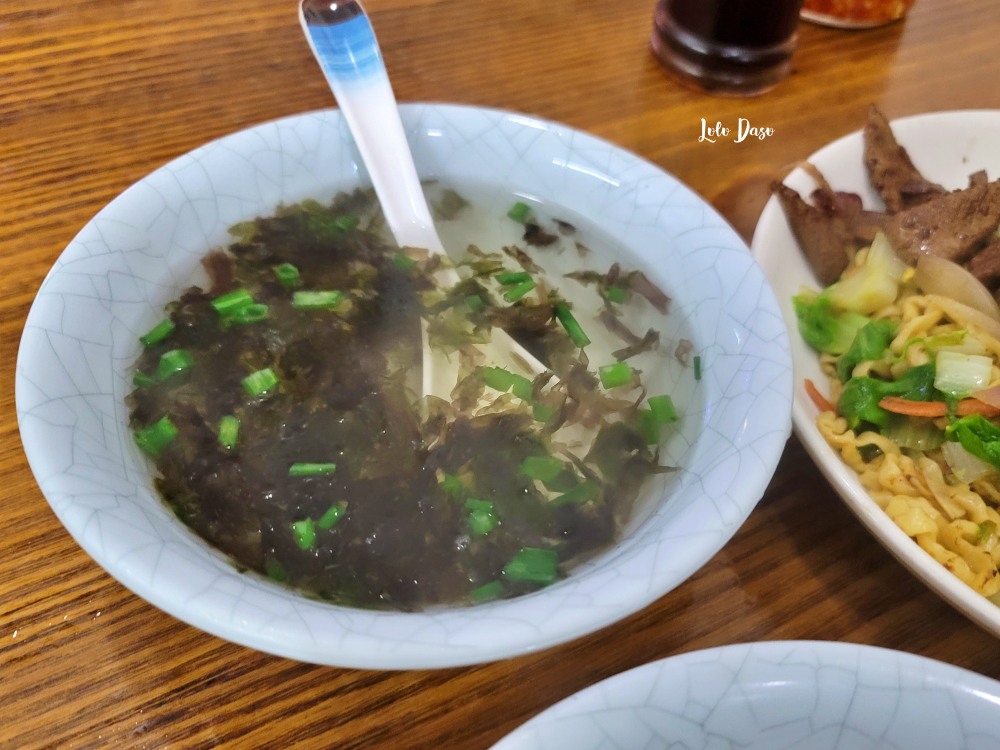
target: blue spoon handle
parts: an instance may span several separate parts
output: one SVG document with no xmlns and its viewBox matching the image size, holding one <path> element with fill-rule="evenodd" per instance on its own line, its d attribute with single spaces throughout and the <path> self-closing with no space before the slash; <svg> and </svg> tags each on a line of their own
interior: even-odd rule
<svg viewBox="0 0 1000 750">
<path fill-rule="evenodd" d="M 433 252 L 443 251 L 433 223 L 412 157 L 386 70 L 372 26 L 360 3 L 355 0 L 336 2 L 317 0 L 302 0 L 299 7 L 300 22 L 312 50 L 337 100 L 367 169 L 389 227 L 399 245 L 427 248 Z"/>
</svg>

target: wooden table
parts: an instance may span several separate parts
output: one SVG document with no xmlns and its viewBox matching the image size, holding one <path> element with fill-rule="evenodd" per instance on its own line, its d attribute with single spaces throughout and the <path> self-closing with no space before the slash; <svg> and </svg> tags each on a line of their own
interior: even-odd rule
<svg viewBox="0 0 1000 750">
<path fill-rule="evenodd" d="M 300 33 L 292 0 L 95 0 L 81 4 L 50 0 L 1 0 L 0 22 L 0 503 L 0 747 L 415 747 L 484 748 L 551 704 L 601 679 L 656 658 L 727 643 L 768 639 L 825 639 L 873 644 L 932 656 L 1000 679 L 1000 644 L 933 595 L 874 541 L 837 498 L 793 438 L 761 503 L 737 536 L 692 579 L 636 615 L 589 637 L 530 656 L 476 667 L 438 671 L 370 672 L 319 667 L 276 658 L 221 641 L 173 619 L 126 591 L 83 553 L 56 520 L 33 480 L 21 449 L 14 411 L 14 364 L 21 328 L 42 277 L 81 225 L 128 185 L 172 158 L 210 139 L 274 118 L 334 104 Z M 803 24 L 793 75 L 770 93 L 752 100 L 713 98 L 678 87 L 664 76 L 648 50 L 653 0 L 463 2 L 459 0 L 367 0 L 399 99 L 466 103 L 512 109 L 560 121 L 609 139 L 664 167 L 710 199 L 749 237 L 769 178 L 834 138 L 860 126 L 866 104 L 875 101 L 892 117 L 939 109 L 1000 108 L 1000 69 L 995 62 L 1000 13 L 984 0 L 919 0 L 906 23 L 853 33 Z M 741 116 L 776 132 L 764 141 L 699 143 L 701 120 L 735 123 Z"/>
</svg>

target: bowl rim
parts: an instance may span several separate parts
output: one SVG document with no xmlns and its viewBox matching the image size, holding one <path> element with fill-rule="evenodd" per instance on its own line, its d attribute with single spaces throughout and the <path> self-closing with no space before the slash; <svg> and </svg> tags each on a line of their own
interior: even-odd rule
<svg viewBox="0 0 1000 750">
<path fill-rule="evenodd" d="M 79 231 L 47 274 L 27 318 L 18 353 L 15 389 L 18 421 L 28 462 L 50 507 L 80 546 L 114 578 L 146 601 L 185 622 L 224 639 L 268 653 L 309 662 L 346 667 L 392 669 L 448 667 L 480 663 L 533 652 L 589 634 L 641 609 L 688 578 L 719 550 L 738 529 L 764 493 L 791 430 L 791 363 L 786 330 L 767 330 L 769 365 L 775 370 L 766 406 L 754 406 L 752 423 L 768 427 L 764 439 L 754 434 L 753 446 L 739 445 L 740 434 L 718 460 L 753 458 L 760 466 L 750 466 L 750 480 L 712 500 L 717 507 L 689 506 L 677 515 L 687 519 L 710 514 L 715 525 L 693 524 L 697 539 L 670 539 L 684 565 L 664 566 L 655 543 L 645 546 L 642 557 L 651 569 L 644 585 L 617 585 L 614 568 L 585 570 L 534 594 L 463 609 L 407 613 L 347 609 L 274 590 L 278 586 L 236 573 L 231 581 L 221 573 L 208 585 L 225 589 L 228 605 L 211 604 L 197 591 L 167 591 L 152 579 L 143 558 L 130 559 L 123 548 L 109 554 L 90 526 L 96 513 L 75 508 L 59 481 L 75 481 L 53 464 L 49 447 L 38 442 L 32 413 L 40 397 L 30 371 L 39 332 L 45 330 L 45 294 L 84 242 L 92 241 L 95 224 L 109 218 L 159 174 L 175 173 L 247 138 L 316 127 L 328 134 L 342 125 L 337 109 L 322 109 L 264 122 L 215 139 L 155 169 L 112 200 Z M 698 211 L 700 226 L 720 247 L 743 253 L 729 258 L 736 271 L 730 283 L 756 286 L 756 315 L 748 324 L 749 331 L 781 319 L 773 293 L 744 243 L 710 205 L 665 170 L 616 145 L 563 124 L 516 112 L 475 106 L 434 103 L 404 103 L 400 108 L 408 128 L 425 127 L 425 119 L 497 124 L 550 135 L 570 148 L 607 162 L 602 167 L 641 183 L 642 190 L 658 187 Z M 188 554 L 196 554 L 184 529 L 158 542 L 161 548 L 154 565 L 186 565 Z M 390 643 L 379 640 L 404 619 L 408 630 L 430 634 L 425 640 L 396 637 Z M 577 584 L 584 579 L 608 589 L 606 601 L 578 601 L 594 589 L 578 590 Z M 492 643 L 468 634 L 484 621 L 501 628 Z M 619 565 L 631 551 L 619 544 L 603 556 Z M 239 619 L 253 619 L 264 605 L 276 608 L 273 618 L 258 618 L 250 628 Z M 362 625 L 331 639 L 326 630 L 364 621 Z M 524 611 L 531 606 L 546 620 L 532 623 Z M 156 526 L 163 518 L 147 515 L 141 522 Z M 569 619 L 563 611 L 567 608 L 576 615 Z M 557 617 L 558 627 L 548 626 Z"/>
</svg>

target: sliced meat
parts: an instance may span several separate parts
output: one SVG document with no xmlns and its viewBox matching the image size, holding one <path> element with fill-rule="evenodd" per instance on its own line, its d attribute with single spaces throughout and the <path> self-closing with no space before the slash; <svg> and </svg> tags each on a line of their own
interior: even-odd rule
<svg viewBox="0 0 1000 750">
<path fill-rule="evenodd" d="M 967 261 L 1000 225 L 1000 180 L 985 184 L 979 184 L 960 190 L 936 196 L 932 200 L 901 211 L 887 218 L 884 228 L 887 237 L 899 256 L 909 263 L 914 264 L 920 252 L 928 252 L 958 263 Z"/>
<path fill-rule="evenodd" d="M 772 190 L 779 199 L 792 232 L 818 279 L 825 286 L 835 282 L 847 266 L 852 252 L 859 246 L 846 219 L 835 211 L 808 203 L 793 189 L 777 181 L 772 184 Z"/>
<path fill-rule="evenodd" d="M 995 239 L 972 257 L 967 265 L 967 269 L 982 283 L 989 289 L 995 293 L 1000 285 L 1000 239 Z"/>
<path fill-rule="evenodd" d="M 894 213 L 908 207 L 920 204 L 935 196 L 946 192 L 942 187 L 925 179 L 914 166 L 906 150 L 899 145 L 886 117 L 873 103 L 869 108 L 867 120 L 863 131 L 864 147 L 864 162 L 868 170 L 871 182 L 883 200 L 889 213 Z"/>
</svg>

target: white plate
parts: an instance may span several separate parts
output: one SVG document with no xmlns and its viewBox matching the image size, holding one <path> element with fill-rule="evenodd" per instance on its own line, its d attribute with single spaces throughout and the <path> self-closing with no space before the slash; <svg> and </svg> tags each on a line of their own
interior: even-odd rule
<svg viewBox="0 0 1000 750">
<path fill-rule="evenodd" d="M 475 663 L 530 652 L 592 632 L 642 608 L 684 581 L 731 538 L 765 491 L 791 429 L 791 368 L 787 334 L 774 295 L 743 241 L 704 201 L 661 169 L 604 141 L 558 124 L 512 113 L 455 105 L 404 105 L 403 117 L 421 176 L 453 184 L 484 183 L 584 218 L 608 235 L 674 299 L 663 339 L 691 338 L 704 359 L 704 378 L 676 377 L 673 394 L 683 418 L 664 446 L 663 460 L 683 468 L 657 485 L 653 512 L 619 544 L 558 583 L 532 595 L 468 608 L 411 613 L 361 611 L 309 600 L 260 577 L 239 572 L 177 521 L 153 490 L 149 466 L 127 429 L 126 395 L 131 389 L 131 367 L 141 347 L 136 338 L 162 318 L 164 305 L 191 282 L 207 249 L 227 242 L 229 225 L 310 197 L 319 199 L 367 182 L 338 111 L 315 112 L 261 125 L 208 144 L 150 174 L 103 209 L 65 249 L 39 291 L 25 327 L 17 362 L 16 401 L 22 441 L 40 488 L 65 527 L 100 565 L 140 596 L 176 617 L 213 634 L 263 651 L 311 662 L 362 668 L 423 668 Z M 677 372 L 680 366 L 664 346 L 661 370 Z"/>
<path fill-rule="evenodd" d="M 981 675 L 923 657 L 880 648 L 842 643 L 781 641 L 733 645 L 674 656 L 627 671 L 593 685 L 539 714 L 495 745 L 493 750 L 655 750 L 984 750 L 1000 748 L 1000 684 Z"/>
<path fill-rule="evenodd" d="M 759 219 L 751 249 L 773 285 L 791 335 L 795 380 L 793 419 L 796 433 L 825 476 L 863 523 L 890 552 L 936 593 L 991 633 L 1000 637 L 1000 609 L 953 576 L 895 525 L 865 491 L 854 474 L 825 442 L 815 425 L 816 410 L 801 386 L 806 378 L 820 384 L 827 380 L 820 370 L 816 353 L 799 336 L 791 299 L 802 287 L 821 288 L 794 240 L 777 199 L 772 197 Z M 956 111 L 913 116 L 891 122 L 898 140 L 908 151 L 916 166 L 926 177 L 949 188 L 965 187 L 970 173 L 986 168 L 990 179 L 1000 178 L 1000 111 Z M 863 142 L 860 130 L 831 143 L 808 158 L 827 179 L 833 189 L 858 192 L 867 207 L 882 210 L 882 204 L 868 182 L 862 159 Z M 784 181 L 806 197 L 815 183 L 799 168 Z"/>
</svg>

